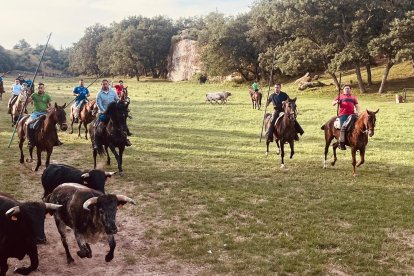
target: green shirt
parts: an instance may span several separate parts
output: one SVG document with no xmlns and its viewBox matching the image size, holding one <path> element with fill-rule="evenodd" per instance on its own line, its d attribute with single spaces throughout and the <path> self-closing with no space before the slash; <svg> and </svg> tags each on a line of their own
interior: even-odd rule
<svg viewBox="0 0 414 276">
<path fill-rule="evenodd" d="M 31 96 L 33 101 L 34 107 L 34 112 L 46 112 L 46 111 L 48 107 L 48 103 L 51 102 L 51 96 L 50 98 L 49 94 L 45 93 L 42 95 L 39 94 L 39 93 L 35 93 Z"/>
<path fill-rule="evenodd" d="M 253 90 L 259 90 L 259 84 L 255 82 L 254 82 L 251 87 L 252 87 Z"/>
</svg>

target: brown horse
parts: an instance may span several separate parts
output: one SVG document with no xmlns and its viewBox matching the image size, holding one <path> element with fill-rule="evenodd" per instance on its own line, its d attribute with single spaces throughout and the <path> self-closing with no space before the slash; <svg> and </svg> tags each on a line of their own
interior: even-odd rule
<svg viewBox="0 0 414 276">
<path fill-rule="evenodd" d="M 98 110 L 96 102 L 96 100 L 94 99 L 84 104 L 81 110 L 79 115 L 78 130 L 78 137 L 80 137 L 81 128 L 83 123 L 83 125 L 85 129 L 85 139 L 88 139 L 88 134 L 87 136 L 88 130 L 87 125 L 93 121 L 96 117 Z M 75 121 L 74 112 L 75 107 L 73 106 L 72 105 L 70 114 L 71 122 L 71 129 L 70 134 L 74 133 L 73 132 L 73 125 Z"/>
<path fill-rule="evenodd" d="M 290 159 L 292 159 L 294 152 L 294 142 L 297 135 L 295 127 L 295 123 L 297 115 L 296 106 L 296 98 L 292 99 L 289 99 L 283 102 L 283 109 L 284 114 L 276 121 L 275 128 L 273 133 L 278 150 L 277 154 L 281 153 L 281 168 L 285 168 L 284 161 L 284 147 L 285 143 L 289 143 L 291 151 Z M 271 114 L 267 112 L 265 120 L 266 130 L 269 128 L 271 121 Z M 266 136 L 266 157 L 269 153 L 269 145 L 271 141 L 269 139 L 269 133 L 267 138 Z"/>
<path fill-rule="evenodd" d="M 29 163 L 33 161 L 33 148 L 36 147 L 37 155 L 37 164 L 35 170 L 36 172 L 41 165 L 41 151 L 47 151 L 46 164 L 46 168 L 49 164 L 51 155 L 54 147 L 58 140 L 56 125 L 57 123 L 62 131 L 66 131 L 67 127 L 66 120 L 66 113 L 64 109 L 67 105 L 59 106 L 55 103 L 55 107 L 49 108 L 40 128 L 35 131 L 35 135 L 34 146 L 29 148 L 30 158 Z M 29 117 L 29 114 L 19 121 L 17 127 L 17 132 L 19 137 L 20 159 L 20 163 L 24 163 L 23 144 L 27 136 L 27 128 L 25 123 Z"/>
<path fill-rule="evenodd" d="M 15 126 L 19 119 L 19 115 L 20 117 L 23 113 L 23 109 L 27 99 L 27 97 L 25 93 L 20 93 L 12 107 L 11 114 L 12 127 L 13 126 Z M 24 110 L 25 113 L 27 113 L 27 110 Z"/>
<path fill-rule="evenodd" d="M 261 106 L 262 96 L 262 94 L 256 91 L 250 90 L 249 93 L 251 98 L 253 110 L 254 109 L 258 108 L 256 109 L 260 110 Z"/>
<path fill-rule="evenodd" d="M 346 138 L 345 144 L 351 147 L 352 158 L 353 172 L 353 176 L 356 176 L 356 168 L 363 164 L 365 160 L 365 154 L 366 146 L 368 142 L 368 136 L 371 137 L 374 135 L 376 118 L 376 114 L 378 113 L 379 109 L 375 112 L 366 110 L 359 115 L 355 123 L 353 131 L 347 133 Z M 321 128 L 325 133 L 325 138 L 324 167 L 325 169 L 327 166 L 327 155 L 329 148 L 330 144 L 334 138 L 337 140 L 333 145 L 333 149 L 334 159 L 331 163 L 332 166 L 334 166 L 337 160 L 336 151 L 339 145 L 340 130 L 334 128 L 334 123 L 337 117 L 332 117 L 328 122 L 324 124 Z M 361 159 L 357 165 L 356 158 L 356 152 L 359 151 Z"/>
</svg>

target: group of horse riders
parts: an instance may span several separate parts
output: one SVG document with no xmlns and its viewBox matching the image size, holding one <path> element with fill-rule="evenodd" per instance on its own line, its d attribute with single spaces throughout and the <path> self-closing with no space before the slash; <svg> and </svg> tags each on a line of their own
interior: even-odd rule
<svg viewBox="0 0 414 276">
<path fill-rule="evenodd" d="M 33 112 L 25 123 L 29 147 L 34 147 L 35 123 L 44 117 L 51 106 L 52 100 L 50 96 L 45 90 L 45 86 L 42 82 L 38 84 L 38 91 L 34 93 L 33 85 L 30 80 L 24 80 L 20 75 L 15 81 L 11 88 L 12 96 L 8 102 L 9 109 L 8 113 L 11 114 L 13 105 L 15 104 L 19 95 L 23 95 L 27 97 L 26 104 L 32 103 L 34 107 Z M 96 120 L 97 130 L 95 137 L 98 135 L 102 135 L 102 132 L 108 122 L 108 120 L 104 114 L 108 106 L 111 102 L 115 102 L 119 100 L 124 90 L 123 82 L 121 79 L 115 87 L 116 93 L 110 86 L 108 80 L 104 79 L 101 83 L 101 88 L 96 97 L 96 102 L 98 110 L 98 119 Z M 87 88 L 84 85 L 83 79 L 80 78 L 79 85 L 73 89 L 73 95 L 76 96 L 74 106 L 74 116 L 75 120 L 78 120 L 80 112 L 84 104 L 88 102 L 89 92 Z M 59 139 L 55 145 L 55 146 L 59 146 L 63 144 Z M 127 146 L 131 146 L 130 142 L 127 138 Z M 96 148 L 96 143 L 92 140 L 93 147 Z"/>
<path fill-rule="evenodd" d="M 342 94 L 337 96 L 332 102 L 332 106 L 339 105 L 339 110 L 338 114 L 340 133 L 339 146 L 341 150 L 346 150 L 345 142 L 346 136 L 346 128 L 355 121 L 356 117 L 351 115 L 358 115 L 360 111 L 358 102 L 355 96 L 351 92 L 351 87 L 347 83 L 343 88 Z M 277 120 L 283 112 L 283 102 L 290 98 L 285 92 L 281 91 L 281 83 L 276 83 L 274 87 L 274 93 L 271 94 L 267 100 L 266 107 L 267 107 L 272 103 L 274 110 L 269 128 L 266 133 L 268 140 L 273 141 L 273 135 L 268 134 L 274 134 L 275 126 Z M 299 136 L 297 134 L 303 135 L 304 131 L 298 122 L 295 119 L 295 125 L 296 135 L 295 140 L 299 140 Z M 249 90 L 250 94 L 255 92 L 260 94 L 260 87 L 258 83 L 254 81 Z"/>
</svg>

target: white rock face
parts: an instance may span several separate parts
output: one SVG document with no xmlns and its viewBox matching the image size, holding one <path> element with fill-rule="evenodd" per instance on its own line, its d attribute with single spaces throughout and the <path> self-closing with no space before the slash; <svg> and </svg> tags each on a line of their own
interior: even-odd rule
<svg viewBox="0 0 414 276">
<path fill-rule="evenodd" d="M 188 39 L 184 39 L 172 44 L 168 58 L 168 73 L 167 78 L 172 81 L 177 81 L 190 80 L 195 73 L 201 72 L 201 65 L 200 56 L 198 50 L 198 45 L 197 41 Z"/>
</svg>

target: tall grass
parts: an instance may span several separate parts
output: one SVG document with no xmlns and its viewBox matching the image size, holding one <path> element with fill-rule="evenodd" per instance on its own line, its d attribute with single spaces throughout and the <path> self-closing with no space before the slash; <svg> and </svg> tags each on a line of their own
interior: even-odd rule
<svg viewBox="0 0 414 276">
<path fill-rule="evenodd" d="M 361 94 L 354 88 L 362 109 L 379 110 L 375 135 L 369 140 L 365 164 L 357 170 L 358 176 L 353 178 L 350 151 L 339 151 L 337 165 L 324 170 L 322 166 L 324 139 L 320 126 L 337 113 L 331 102 L 337 93 L 332 85 L 319 90 L 299 92 L 292 83 L 281 88 L 293 97 L 298 96 L 299 120 L 306 132 L 296 146 L 294 158 L 285 160 L 286 170 L 279 169 L 280 159 L 273 146 L 271 155 L 265 159 L 265 144 L 259 142 L 263 111 L 252 110 L 246 86 L 210 84 L 126 81 L 132 100 L 131 107 L 133 119 L 129 121 L 133 146 L 126 149 L 124 161 L 125 176 L 109 182 L 108 191 L 120 190 L 137 199 L 138 204 L 130 213 L 147 224 L 146 238 L 158 245 L 138 254 L 146 254 L 150 257 L 167 255 L 205 268 L 205 274 L 337 274 L 341 273 L 388 274 L 412 274 L 414 270 L 412 202 L 413 194 L 414 161 L 413 102 L 396 105 L 393 93 L 410 84 L 406 80 L 410 71 L 405 63 L 391 71 L 390 94 Z M 3 116 L 0 121 L 0 149 L 2 169 L 0 191 L 11 193 L 20 199 L 37 199 L 41 197 L 40 173 L 30 172 L 31 165 L 20 165 L 16 140 L 9 150 L 5 145 L 11 134 L 8 117 Z M 88 169 L 93 165 L 90 142 L 66 133 L 58 133 L 65 146 L 56 148 L 52 156 L 53 162 L 61 162 Z M 61 104 L 72 99 L 70 91 L 76 80 L 44 79 L 53 98 Z M 204 104 L 205 92 L 227 90 L 233 94 L 227 105 Z M 379 80 L 381 67 L 374 70 L 374 80 Z M 0 114 L 6 114 L 5 99 L 0 107 Z M 94 85 L 91 90 L 94 96 L 99 86 Z M 106 170 L 117 170 L 113 162 Z M 346 82 L 351 82 L 352 74 L 344 77 Z"/>
</svg>

